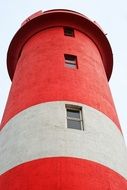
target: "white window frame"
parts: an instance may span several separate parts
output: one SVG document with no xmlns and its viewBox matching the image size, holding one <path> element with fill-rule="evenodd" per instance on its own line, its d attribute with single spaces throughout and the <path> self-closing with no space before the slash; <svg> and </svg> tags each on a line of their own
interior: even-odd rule
<svg viewBox="0 0 127 190">
<path fill-rule="evenodd" d="M 81 129 L 76 129 L 79 130 L 84 130 L 83 122 L 83 118 L 82 107 L 75 105 L 68 105 L 64 106 L 66 107 L 66 120 L 68 121 L 69 120 L 76 121 L 80 121 L 80 123 Z M 69 110 L 72 111 L 70 110 L 75 111 L 79 111 L 79 114 L 80 118 L 68 117 L 67 115 L 67 111 Z M 71 128 L 70 126 L 70 129 L 74 129 L 76 128 Z M 67 123 L 67 128 L 69 128 L 68 125 Z"/>
</svg>

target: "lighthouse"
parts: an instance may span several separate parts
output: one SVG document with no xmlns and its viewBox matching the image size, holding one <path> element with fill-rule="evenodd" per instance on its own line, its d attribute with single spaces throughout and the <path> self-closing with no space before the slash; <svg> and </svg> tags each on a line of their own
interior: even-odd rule
<svg viewBox="0 0 127 190">
<path fill-rule="evenodd" d="M 56 9 L 43 12 L 40 11 L 32 15 L 23 22 L 20 28 L 13 38 L 10 44 L 7 56 L 7 65 L 8 71 L 12 84 L 1 124 L 0 139 L 0 189 L 3 190 L 121 190 L 127 190 L 127 152 L 114 104 L 108 83 L 111 76 L 113 65 L 113 59 L 111 47 L 105 35 L 100 26 L 85 16 L 77 12 L 69 10 Z"/>
</svg>

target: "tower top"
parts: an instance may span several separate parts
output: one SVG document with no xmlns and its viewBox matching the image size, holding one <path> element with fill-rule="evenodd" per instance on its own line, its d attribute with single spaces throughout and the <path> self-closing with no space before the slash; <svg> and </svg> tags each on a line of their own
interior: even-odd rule
<svg viewBox="0 0 127 190">
<path fill-rule="evenodd" d="M 14 72 L 23 47 L 27 40 L 33 36 L 36 33 L 47 28 L 59 26 L 68 26 L 78 30 L 85 34 L 94 41 L 94 42 L 98 48 L 101 54 L 102 59 L 107 77 L 108 81 L 109 80 L 112 72 L 113 63 L 113 59 L 112 52 L 109 42 L 101 28 L 95 23 L 97 22 L 93 22 L 90 20 L 85 16 L 84 15 L 74 11 L 62 9 L 55 9 L 53 10 L 49 10 L 44 12 L 40 11 L 34 14 L 29 17 L 23 22 L 21 27 L 18 31 L 13 38 L 11 42 L 8 50 L 7 61 L 7 66 L 9 75 L 12 80 L 13 78 Z"/>
</svg>

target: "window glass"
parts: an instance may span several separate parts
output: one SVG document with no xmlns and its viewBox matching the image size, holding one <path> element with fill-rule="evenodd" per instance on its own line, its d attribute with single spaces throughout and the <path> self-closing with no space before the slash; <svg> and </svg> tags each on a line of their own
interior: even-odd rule
<svg viewBox="0 0 127 190">
<path fill-rule="evenodd" d="M 74 37 L 74 29 L 69 27 L 64 27 L 64 35 L 67 36 Z"/>
<path fill-rule="evenodd" d="M 73 120 L 69 120 L 68 118 L 67 123 L 68 128 L 76 129 L 81 130 L 81 122 L 79 121 Z"/>
<path fill-rule="evenodd" d="M 74 55 L 68 54 L 64 54 L 65 64 L 67 67 L 72 68 L 77 68 L 77 57 Z"/>
<path fill-rule="evenodd" d="M 69 105 L 66 106 L 67 118 L 67 128 L 77 129 L 79 130 L 83 130 L 83 125 L 82 112 L 82 108 L 77 106 Z"/>
<path fill-rule="evenodd" d="M 80 111 L 79 110 L 67 109 L 67 117 L 76 118 L 80 119 Z"/>
</svg>

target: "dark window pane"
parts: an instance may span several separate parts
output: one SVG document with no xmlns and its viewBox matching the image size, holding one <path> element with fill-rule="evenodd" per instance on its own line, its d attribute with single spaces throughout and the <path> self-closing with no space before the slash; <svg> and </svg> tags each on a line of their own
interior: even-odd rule
<svg viewBox="0 0 127 190">
<path fill-rule="evenodd" d="M 78 119 L 76 118 L 80 119 L 80 111 L 79 110 L 75 110 L 67 109 L 67 117 L 74 118 L 75 118 Z"/>
<path fill-rule="evenodd" d="M 74 55 L 66 54 L 64 55 L 65 61 L 65 65 L 70 68 L 77 68 L 77 57 Z"/>
<path fill-rule="evenodd" d="M 74 62 L 75 61 L 76 63 L 76 56 L 68 54 L 63 55 L 65 56 L 65 60 L 68 60 L 69 62 L 69 60 Z"/>
<path fill-rule="evenodd" d="M 72 37 L 74 37 L 74 29 L 73 28 L 65 27 L 64 30 L 64 35 Z"/>
<path fill-rule="evenodd" d="M 81 130 L 81 121 L 69 120 L 68 118 L 67 123 L 67 127 L 69 128 Z"/>
</svg>

